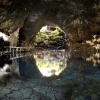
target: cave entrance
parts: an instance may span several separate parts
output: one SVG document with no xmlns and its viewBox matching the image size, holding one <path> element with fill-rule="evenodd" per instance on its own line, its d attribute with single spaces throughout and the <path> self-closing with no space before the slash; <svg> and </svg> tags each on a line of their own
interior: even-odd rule
<svg viewBox="0 0 100 100">
<path fill-rule="evenodd" d="M 28 27 L 24 26 L 21 30 L 20 28 L 19 35 L 19 42 L 20 46 L 31 46 L 37 48 L 52 49 L 64 49 L 65 47 L 65 33 L 59 26 L 52 24 L 53 25 L 48 24 L 46 25 L 41 25 L 41 28 L 40 26 L 36 26 L 38 27 L 38 30 L 37 29 L 37 28 L 32 27 Z M 34 30 L 36 30 L 38 31 L 33 32 L 35 31 Z"/>
<path fill-rule="evenodd" d="M 31 44 L 32 42 L 32 46 L 33 45 L 37 48 L 52 49 L 64 49 L 65 47 L 65 33 L 61 28 L 56 25 L 45 25 L 40 28 L 40 29 L 33 38 Z"/>
</svg>

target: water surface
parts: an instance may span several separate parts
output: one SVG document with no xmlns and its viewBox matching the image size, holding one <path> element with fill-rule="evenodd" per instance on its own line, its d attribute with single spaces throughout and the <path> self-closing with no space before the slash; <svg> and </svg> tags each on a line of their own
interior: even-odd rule
<svg viewBox="0 0 100 100">
<path fill-rule="evenodd" d="M 14 100 L 67 100 L 99 100 L 100 98 L 100 94 L 99 96 L 100 90 L 100 53 L 98 52 L 86 52 L 66 50 L 42 50 L 38 51 L 34 51 L 31 55 L 14 59 L 9 63 L 9 58 L 7 58 L 6 63 L 4 59 L 0 71 L 0 84 L 1 82 L 0 91 L 0 100 L 9 100 L 7 99 Z M 4 71 L 8 65 L 9 66 L 7 70 L 8 71 Z"/>
</svg>

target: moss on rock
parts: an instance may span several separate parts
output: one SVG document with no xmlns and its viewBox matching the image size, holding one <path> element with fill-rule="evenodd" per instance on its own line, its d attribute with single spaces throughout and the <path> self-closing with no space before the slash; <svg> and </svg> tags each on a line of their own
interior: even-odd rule
<svg viewBox="0 0 100 100">
<path fill-rule="evenodd" d="M 43 48 L 41 47 L 45 48 L 43 47 L 48 48 L 64 48 L 65 35 L 63 31 L 58 27 L 54 26 L 56 27 L 49 26 L 46 26 L 42 27 L 35 37 L 34 43 L 35 47 L 40 47 Z"/>
</svg>

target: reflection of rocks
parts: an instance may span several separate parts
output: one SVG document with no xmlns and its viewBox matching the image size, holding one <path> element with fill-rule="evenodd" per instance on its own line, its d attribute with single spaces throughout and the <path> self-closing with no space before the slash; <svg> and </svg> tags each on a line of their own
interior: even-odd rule
<svg viewBox="0 0 100 100">
<path fill-rule="evenodd" d="M 100 65 L 100 51 L 94 49 L 89 47 L 88 48 L 84 47 L 80 48 L 79 48 L 72 50 L 70 54 L 72 54 L 70 56 L 74 58 L 81 58 L 87 61 L 88 62 L 92 63 L 94 66 Z"/>
<path fill-rule="evenodd" d="M 69 59 L 65 58 L 65 50 L 58 50 L 60 51 L 52 50 L 44 51 L 46 50 L 38 52 L 37 51 L 34 55 L 35 61 L 36 59 L 36 64 L 39 70 L 43 76 L 48 77 L 55 76 L 59 76 L 59 74 L 61 74 L 67 66 L 67 60 Z"/>
<path fill-rule="evenodd" d="M 41 77 L 41 73 L 39 72 L 34 58 L 30 57 L 26 57 L 28 58 L 19 58 L 17 61 L 19 65 L 19 71 L 21 76 L 27 78 L 36 78 Z"/>
<path fill-rule="evenodd" d="M 55 77 L 55 76 L 49 78 L 43 77 L 41 77 L 41 75 L 36 65 L 36 61 L 32 58 L 34 57 L 29 57 L 22 59 L 21 58 L 17 60 L 17 63 L 19 63 L 19 68 L 22 72 L 21 75 L 25 76 L 23 80 L 14 78 L 10 79 L 10 80 L 7 85 L 4 86 L 6 87 L 2 87 L 0 84 L 0 100 L 40 100 L 76 100 L 74 99 L 83 100 L 99 100 L 100 96 L 99 94 L 100 92 L 100 74 L 99 65 L 95 67 L 93 67 L 93 64 L 85 61 L 86 60 L 81 59 L 80 57 L 76 58 L 74 56 L 70 56 L 72 57 L 68 60 L 67 66 L 60 75 Z M 52 51 L 51 54 L 53 56 L 48 57 L 49 53 L 47 52 L 42 54 L 38 52 L 39 53 L 34 52 L 37 54 L 38 58 L 45 59 L 43 58 L 47 57 L 59 62 L 61 60 L 56 60 L 58 59 L 62 59 L 63 61 L 63 56 L 61 52 L 56 56 L 55 55 Z M 67 54 L 69 54 L 69 52 L 64 53 Z M 64 55 L 67 57 L 68 57 L 68 55 Z"/>
<path fill-rule="evenodd" d="M 99 64 L 100 64 L 100 53 L 96 53 L 94 54 L 93 54 L 90 56 L 86 58 L 86 61 L 92 62 L 94 65 L 95 66 Z"/>
<path fill-rule="evenodd" d="M 31 59 L 32 58 L 27 58 L 26 60 L 21 58 L 21 60 L 19 57 L 19 60 L 15 60 L 11 61 L 9 57 L 9 55 L 5 55 L 4 57 L 4 55 L 0 57 L 1 60 L 2 58 L 2 64 L 0 61 L 0 82 L 5 82 L 6 84 L 7 80 L 8 80 L 12 78 L 20 77 L 18 78 L 23 77 L 27 78 L 26 77 L 28 78 L 33 77 L 35 78 L 36 77 L 41 77 L 41 75 L 37 68 L 37 65 L 36 67 L 35 62 L 33 58 Z M 5 58 L 8 57 L 7 59 Z"/>
</svg>

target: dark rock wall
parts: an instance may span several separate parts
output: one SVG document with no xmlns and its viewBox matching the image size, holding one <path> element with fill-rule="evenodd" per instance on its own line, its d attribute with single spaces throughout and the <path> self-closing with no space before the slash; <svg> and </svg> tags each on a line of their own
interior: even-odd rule
<svg viewBox="0 0 100 100">
<path fill-rule="evenodd" d="M 20 28 L 24 26 L 24 32 L 25 34 L 29 34 L 30 37 L 29 38 L 34 34 L 41 28 L 43 24 L 47 24 L 47 23 L 51 24 L 56 24 L 60 26 L 66 33 L 67 38 L 68 38 L 73 42 L 82 41 L 90 38 L 92 33 L 94 32 L 95 33 L 99 32 L 100 26 L 100 12 L 99 14 L 100 6 L 100 1 L 98 0 L 88 0 L 90 1 L 84 0 L 37 0 L 16 0 L 8 6 L 3 3 L 5 1 L 9 2 L 9 0 L 0 0 L 0 4 L 3 4 L 6 6 L 2 6 L 0 5 L 0 31 L 4 31 L 5 33 L 10 34 L 14 32 L 17 28 Z M 37 19 L 35 15 L 36 14 L 38 15 Z"/>
<path fill-rule="evenodd" d="M 0 5 L 10 5 L 16 0 L 0 0 Z"/>
</svg>

